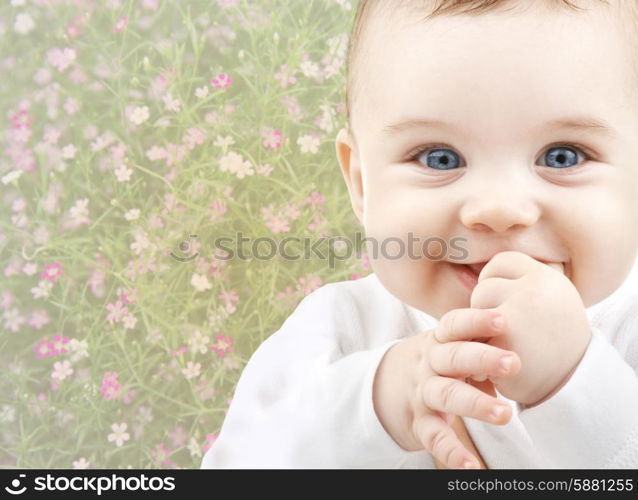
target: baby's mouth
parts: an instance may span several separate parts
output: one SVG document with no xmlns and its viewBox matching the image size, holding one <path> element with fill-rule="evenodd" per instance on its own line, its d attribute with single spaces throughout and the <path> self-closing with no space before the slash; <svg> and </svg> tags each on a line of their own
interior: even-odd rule
<svg viewBox="0 0 638 500">
<path fill-rule="evenodd" d="M 489 261 L 484 261 L 484 262 L 461 264 L 456 264 L 463 266 L 469 270 L 477 277 L 478 277 L 482 270 Z M 543 264 L 547 265 L 552 268 L 565 275 L 565 264 L 562 262 L 543 262 Z"/>
<path fill-rule="evenodd" d="M 470 264 L 464 264 L 466 267 L 478 277 L 478 276 L 483 268 L 488 262 L 487 261 L 483 262 Z"/>
</svg>

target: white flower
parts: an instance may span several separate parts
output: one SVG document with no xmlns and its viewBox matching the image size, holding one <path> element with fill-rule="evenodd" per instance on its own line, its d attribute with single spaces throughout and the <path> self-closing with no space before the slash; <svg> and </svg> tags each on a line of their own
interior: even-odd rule
<svg viewBox="0 0 638 500">
<path fill-rule="evenodd" d="M 194 437 L 191 437 L 187 446 L 188 451 L 189 450 L 191 457 L 201 457 L 202 453 L 201 446 L 199 445 Z"/>
<path fill-rule="evenodd" d="M 36 264 L 32 262 L 28 262 L 23 266 L 22 271 L 25 274 L 29 276 L 34 275 L 37 270 L 37 266 Z"/>
<path fill-rule="evenodd" d="M 15 420 L 15 407 L 12 406 L 5 403 L 0 411 L 0 422 L 14 422 Z"/>
<path fill-rule="evenodd" d="M 116 177 L 119 182 L 126 182 L 131 179 L 132 169 L 128 168 L 125 163 L 121 163 L 114 171 Z"/>
<path fill-rule="evenodd" d="M 30 290 L 32 294 L 34 299 L 43 298 L 48 296 L 53 286 L 52 282 L 46 279 L 44 279 L 39 281 L 37 287 L 34 287 Z"/>
<path fill-rule="evenodd" d="M 191 284 L 196 290 L 201 292 L 213 288 L 207 277 L 203 274 L 194 273 L 191 279 Z"/>
<path fill-rule="evenodd" d="M 217 136 L 216 141 L 215 139 L 214 145 L 220 147 L 224 148 L 224 149 L 229 146 L 235 144 L 235 143 L 234 139 L 230 136 L 221 137 L 223 136 Z"/>
<path fill-rule="evenodd" d="M 191 361 L 189 361 L 186 367 L 181 370 L 186 379 L 191 379 L 199 376 L 201 368 L 201 363 L 194 363 Z"/>
<path fill-rule="evenodd" d="M 136 220 L 139 218 L 140 214 L 140 209 L 134 208 L 136 209 L 130 209 L 130 210 L 126 212 L 124 216 L 126 220 L 131 221 Z"/>
<path fill-rule="evenodd" d="M 71 368 L 71 364 L 69 360 L 65 360 L 61 362 L 54 362 L 54 369 L 51 376 L 52 378 L 57 379 L 61 381 L 72 374 L 74 370 Z"/>
<path fill-rule="evenodd" d="M 89 356 L 88 351 L 88 342 L 85 340 L 79 340 L 75 338 L 72 338 L 67 345 L 68 349 L 71 354 L 70 359 L 72 362 L 76 362 L 81 359 Z"/>
<path fill-rule="evenodd" d="M 258 165 L 256 168 L 258 174 L 266 176 L 269 176 L 272 171 L 273 171 L 273 167 L 269 164 L 261 164 L 263 165 Z"/>
<path fill-rule="evenodd" d="M 128 117 L 130 121 L 136 125 L 139 125 L 147 120 L 150 115 L 148 106 L 137 107 L 137 106 L 131 109 Z"/>
<path fill-rule="evenodd" d="M 137 323 L 137 319 L 134 315 L 129 313 L 129 314 L 123 317 L 122 322 L 125 329 L 133 329 Z"/>
<path fill-rule="evenodd" d="M 14 30 L 18 33 L 24 35 L 28 34 L 30 32 L 34 29 L 35 25 L 34 21 L 28 13 L 21 13 L 16 16 L 16 19 L 14 25 Z"/>
<path fill-rule="evenodd" d="M 191 348 L 191 352 L 195 353 L 199 352 L 202 354 L 206 354 L 208 351 L 208 345 L 210 341 L 210 337 L 202 335 L 202 334 L 199 330 L 195 330 L 195 331 L 192 335 L 187 342 L 190 348 Z"/>
<path fill-rule="evenodd" d="M 117 424 L 113 423 L 111 427 L 114 433 L 109 434 L 107 438 L 109 442 L 115 441 L 117 447 L 120 447 L 126 441 L 130 440 L 130 434 L 126 432 L 127 427 L 126 423 Z"/>
<path fill-rule="evenodd" d="M 319 139 L 310 135 L 302 135 L 297 140 L 297 144 L 299 145 L 302 152 L 305 153 L 309 152 L 314 153 L 318 153 L 318 147 L 320 143 Z"/>
<path fill-rule="evenodd" d="M 85 457 L 82 457 L 76 461 L 72 462 L 73 469 L 87 469 L 90 464 L 86 459 Z"/>
<path fill-rule="evenodd" d="M 23 170 L 13 170 L 8 173 L 4 176 L 1 178 L 3 184 L 6 185 L 13 181 L 17 179 L 23 174 Z"/>
<path fill-rule="evenodd" d="M 72 144 L 68 144 L 68 145 L 62 148 L 62 158 L 67 159 L 73 159 L 75 156 L 77 151 L 76 147 Z"/>
<path fill-rule="evenodd" d="M 177 112 L 180 110 L 180 106 L 181 104 L 179 100 L 172 97 L 172 93 L 168 92 L 164 95 L 162 99 L 163 99 L 165 105 L 165 109 L 168 111 Z"/>
<path fill-rule="evenodd" d="M 202 86 L 204 87 L 197 88 L 195 91 L 195 96 L 200 99 L 204 98 L 209 94 L 209 90 L 208 86 Z"/>
<path fill-rule="evenodd" d="M 319 66 L 315 63 L 311 61 L 305 61 L 299 66 L 305 77 L 317 79 L 320 78 L 320 73 Z"/>
<path fill-rule="evenodd" d="M 18 308 L 12 308 L 4 311 L 3 316 L 5 320 L 4 327 L 14 332 L 18 332 L 21 326 L 25 321 L 25 318 L 19 314 Z"/>
<path fill-rule="evenodd" d="M 243 178 L 247 175 L 250 176 L 254 175 L 254 171 L 251 163 L 247 161 L 239 165 L 235 173 L 238 178 Z"/>
<path fill-rule="evenodd" d="M 90 222 L 88 218 L 88 209 L 87 207 L 89 199 L 87 198 L 76 200 L 75 204 L 69 211 L 72 221 L 73 225 L 77 226 L 81 224 Z"/>
<path fill-rule="evenodd" d="M 150 242 L 145 232 L 141 231 L 142 232 L 137 232 L 134 236 L 135 241 L 130 245 L 131 250 L 132 250 L 138 255 L 140 255 L 141 251 L 149 246 Z"/>
<path fill-rule="evenodd" d="M 239 154 L 231 151 L 220 159 L 220 171 L 228 171 L 237 175 L 238 178 L 242 178 L 246 175 L 253 175 L 252 164 L 248 161 L 244 161 L 243 157 Z"/>
</svg>

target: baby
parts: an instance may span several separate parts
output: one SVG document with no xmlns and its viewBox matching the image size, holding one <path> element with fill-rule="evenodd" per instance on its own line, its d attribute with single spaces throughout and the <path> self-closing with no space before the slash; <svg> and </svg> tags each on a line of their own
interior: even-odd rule
<svg viewBox="0 0 638 500">
<path fill-rule="evenodd" d="M 305 297 L 285 323 L 256 350 L 242 374 L 218 438 L 204 457 L 201 467 L 498 468 L 638 468 L 638 223 L 638 71 L 638 8 L 633 0 L 420 0 L 361 0 L 350 39 L 347 90 L 348 126 L 337 133 L 336 150 L 353 209 L 370 239 L 400 241 L 405 252 L 376 252 L 370 262 L 374 272 L 363 279 L 327 284 Z M 436 240 L 439 248 L 424 248 L 423 242 Z"/>
</svg>

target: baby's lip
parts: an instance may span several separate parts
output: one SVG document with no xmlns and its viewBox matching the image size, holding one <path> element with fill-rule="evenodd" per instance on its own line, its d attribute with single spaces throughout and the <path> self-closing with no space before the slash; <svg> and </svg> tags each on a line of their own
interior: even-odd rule
<svg viewBox="0 0 638 500">
<path fill-rule="evenodd" d="M 459 265 L 463 265 L 465 266 L 476 275 L 478 276 L 482 270 L 489 261 L 480 261 L 464 263 L 459 263 Z M 564 274 L 564 263 L 545 259 L 537 258 L 532 257 L 536 260 L 558 271 L 562 274 Z"/>
</svg>

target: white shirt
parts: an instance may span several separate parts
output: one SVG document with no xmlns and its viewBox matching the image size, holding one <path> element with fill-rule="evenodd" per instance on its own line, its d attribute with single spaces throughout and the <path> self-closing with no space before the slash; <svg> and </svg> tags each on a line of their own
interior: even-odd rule
<svg viewBox="0 0 638 500">
<path fill-rule="evenodd" d="M 435 327 L 438 322 L 435 318 L 402 302 L 387 291 L 374 273 L 364 278 L 327 284 L 307 295 L 277 331 L 264 341 L 252 355 L 241 375 L 218 437 L 203 458 L 201 468 L 435 468 L 432 456 L 425 450 L 409 452 L 401 448 L 383 428 L 373 408 L 372 387 L 375 372 L 385 352 L 403 338 Z M 497 397 L 512 406 L 513 414 L 507 425 L 494 425 L 472 418 L 460 417 L 489 469 L 518 468 L 638 468 L 638 260 L 620 287 L 603 301 L 586 310 L 594 335 L 583 357 L 568 382 L 548 400 L 532 408 L 525 408 L 497 393 Z"/>
</svg>

